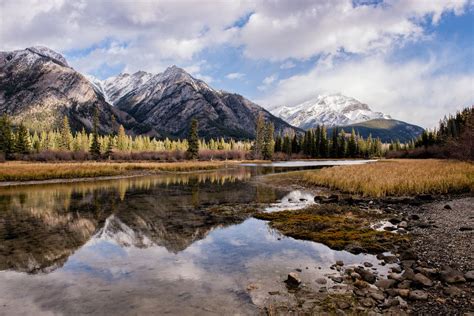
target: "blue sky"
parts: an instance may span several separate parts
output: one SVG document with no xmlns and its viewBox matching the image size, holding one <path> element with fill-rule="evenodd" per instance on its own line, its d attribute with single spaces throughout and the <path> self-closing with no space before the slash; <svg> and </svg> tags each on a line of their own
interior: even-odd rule
<svg viewBox="0 0 474 316">
<path fill-rule="evenodd" d="M 177 1 L 127 0 L 85 0 L 81 1 L 47 0 L 41 2 L 0 0 L 0 45 L 2 50 L 20 49 L 35 45 L 44 45 L 62 53 L 75 69 L 102 79 L 124 72 L 146 71 L 158 74 L 171 65 L 177 65 L 216 88 L 239 93 L 269 109 L 275 109 L 281 106 L 292 106 L 321 94 L 340 93 L 356 98 L 367 104 L 374 110 L 389 114 L 396 118 L 432 128 L 442 116 L 474 103 L 474 6 L 472 0 L 343 0 L 319 1 L 299 0 L 252 1 L 186 0 Z"/>
</svg>

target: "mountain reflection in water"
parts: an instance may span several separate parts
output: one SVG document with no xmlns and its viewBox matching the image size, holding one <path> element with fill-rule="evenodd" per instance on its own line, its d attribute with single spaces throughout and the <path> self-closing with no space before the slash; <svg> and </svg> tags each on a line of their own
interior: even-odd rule
<svg viewBox="0 0 474 316">
<path fill-rule="evenodd" d="M 328 268 L 337 260 L 343 260 L 347 265 L 367 261 L 377 265 L 377 258 L 369 255 L 355 255 L 342 251 L 334 251 L 321 244 L 287 238 L 269 228 L 264 221 L 249 218 L 252 213 L 262 210 L 286 196 L 289 192 L 262 185 L 252 179 L 257 175 L 275 170 L 245 167 L 211 172 L 156 176 L 105 181 L 4 188 L 0 189 L 0 314 L 163 314 L 256 314 L 267 298 L 269 291 L 286 291 L 283 281 L 288 273 L 299 267 L 308 287 L 318 288 L 317 278 L 335 272 Z M 252 291 L 247 290 L 250 283 L 254 285 Z"/>
</svg>

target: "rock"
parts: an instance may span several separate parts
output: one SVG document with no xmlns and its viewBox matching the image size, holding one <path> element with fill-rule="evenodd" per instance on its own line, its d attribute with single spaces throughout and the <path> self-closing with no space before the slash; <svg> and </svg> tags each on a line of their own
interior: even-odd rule
<svg viewBox="0 0 474 316">
<path fill-rule="evenodd" d="M 339 266 L 344 266 L 344 262 L 342 260 L 338 260 L 337 262 L 336 260 L 336 265 Z"/>
<path fill-rule="evenodd" d="M 450 210 L 453 208 L 448 204 L 447 203 L 444 207 L 444 209 L 446 209 Z"/>
<path fill-rule="evenodd" d="M 373 264 L 369 262 L 365 262 L 362 264 L 366 267 L 372 267 L 373 265 Z"/>
<path fill-rule="evenodd" d="M 402 289 L 410 289 L 411 285 L 411 281 L 409 280 L 405 280 L 401 282 L 397 285 L 397 288 Z"/>
<path fill-rule="evenodd" d="M 412 216 L 411 214 L 409 218 L 412 220 L 419 220 L 420 218 L 418 215 L 414 214 Z"/>
<path fill-rule="evenodd" d="M 391 226 L 387 226 L 383 228 L 385 231 L 393 231 L 397 230 L 397 227 Z"/>
<path fill-rule="evenodd" d="M 392 288 L 396 283 L 396 281 L 392 279 L 380 279 L 374 284 L 379 288 L 385 290 L 385 289 Z"/>
<path fill-rule="evenodd" d="M 406 229 L 408 227 L 408 223 L 405 221 L 403 221 L 399 223 L 398 226 L 399 228 L 403 228 Z"/>
<path fill-rule="evenodd" d="M 258 285 L 254 283 L 252 283 L 247 286 L 247 291 L 251 291 L 257 289 L 258 289 Z"/>
<path fill-rule="evenodd" d="M 299 201 L 302 202 L 304 202 L 308 200 L 304 198 L 300 198 Z"/>
<path fill-rule="evenodd" d="M 359 268 L 359 267 L 355 269 L 355 273 L 356 272 L 360 275 L 363 280 L 369 283 L 374 283 L 376 279 L 376 276 L 371 272 L 362 268 Z"/>
<path fill-rule="evenodd" d="M 394 266 L 396 267 L 392 267 L 391 270 L 392 272 L 397 273 L 401 273 L 402 271 L 402 269 L 398 266 Z"/>
<path fill-rule="evenodd" d="M 404 309 L 408 308 L 408 305 L 406 301 L 400 297 L 399 296 L 394 299 L 397 299 L 399 302 L 400 307 Z"/>
<path fill-rule="evenodd" d="M 320 293 L 326 293 L 327 292 L 327 288 L 325 287 L 321 287 L 319 290 Z"/>
<path fill-rule="evenodd" d="M 409 289 L 399 289 L 398 292 L 400 296 L 406 298 L 408 297 L 410 292 Z"/>
<path fill-rule="evenodd" d="M 335 277 L 331 277 L 331 280 L 336 283 L 342 283 L 343 280 L 342 277 L 337 276 Z"/>
<path fill-rule="evenodd" d="M 417 257 L 413 250 L 409 249 L 408 250 L 402 251 L 400 255 L 400 260 L 416 260 L 417 258 Z"/>
<path fill-rule="evenodd" d="M 398 262 L 398 258 L 397 257 L 393 255 L 388 255 L 390 256 L 384 256 L 383 260 L 388 264 L 398 263 L 396 262 Z"/>
<path fill-rule="evenodd" d="M 407 269 L 403 272 L 402 277 L 403 279 L 408 280 L 414 280 L 415 276 L 415 274 L 412 269 Z"/>
<path fill-rule="evenodd" d="M 389 280 L 390 279 L 397 281 L 402 281 L 403 279 L 403 277 L 399 274 L 391 273 L 387 276 Z"/>
<path fill-rule="evenodd" d="M 356 280 L 353 285 L 357 288 L 359 289 L 363 289 L 369 287 L 369 284 L 366 282 L 362 280 Z"/>
<path fill-rule="evenodd" d="M 374 305 L 374 301 L 372 299 L 368 298 L 365 298 L 360 301 L 360 302 L 362 306 L 367 307 L 372 307 Z"/>
<path fill-rule="evenodd" d="M 468 281 L 474 281 L 474 270 L 470 270 L 472 271 L 467 271 L 469 272 L 465 273 L 464 278 Z"/>
<path fill-rule="evenodd" d="M 345 301 L 339 301 L 335 304 L 339 307 L 338 308 L 343 310 L 347 309 L 351 307 L 351 304 Z"/>
<path fill-rule="evenodd" d="M 415 300 L 426 300 L 428 299 L 428 295 L 425 291 L 419 290 L 413 290 L 415 291 L 410 291 L 409 296 L 410 299 Z"/>
<path fill-rule="evenodd" d="M 302 272 L 302 269 L 298 268 L 294 269 L 298 272 Z"/>
<path fill-rule="evenodd" d="M 474 230 L 474 228 L 472 227 L 467 226 L 463 226 L 459 228 L 459 231 L 470 231 Z"/>
<path fill-rule="evenodd" d="M 298 274 L 293 272 L 292 272 L 290 273 L 289 273 L 286 281 L 287 285 L 291 287 L 299 287 L 299 286 L 301 283 L 302 282 Z"/>
<path fill-rule="evenodd" d="M 327 280 L 324 278 L 319 278 L 315 280 L 316 282 L 317 283 L 322 285 L 327 284 Z"/>
<path fill-rule="evenodd" d="M 396 218 L 392 218 L 388 220 L 392 225 L 396 225 L 400 223 L 401 221 L 400 219 Z"/>
<path fill-rule="evenodd" d="M 375 292 L 371 292 L 373 293 L 370 293 L 370 297 L 371 297 L 377 301 L 381 302 L 384 301 L 385 297 L 382 293 Z"/>
<path fill-rule="evenodd" d="M 462 294 L 462 290 L 455 286 L 449 286 L 443 290 L 444 294 L 448 295 L 452 297 L 459 296 Z"/>
<path fill-rule="evenodd" d="M 352 272 L 350 275 L 351 278 L 355 280 L 359 279 L 362 277 L 356 272 Z"/>
<path fill-rule="evenodd" d="M 431 287 L 433 284 L 432 280 L 431 280 L 427 277 L 424 275 L 420 273 L 416 273 L 413 279 L 413 281 L 414 281 L 419 284 L 420 284 L 425 287 Z"/>
<path fill-rule="evenodd" d="M 462 273 L 458 271 L 448 267 L 444 267 L 446 268 L 444 270 L 440 272 L 440 279 L 445 282 L 448 283 L 461 283 L 466 281 Z"/>
</svg>

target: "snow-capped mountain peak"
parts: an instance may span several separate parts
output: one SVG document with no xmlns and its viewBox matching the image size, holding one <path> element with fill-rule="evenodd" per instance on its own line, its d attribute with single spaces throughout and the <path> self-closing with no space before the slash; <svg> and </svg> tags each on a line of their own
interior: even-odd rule
<svg viewBox="0 0 474 316">
<path fill-rule="evenodd" d="M 373 119 L 390 119 L 390 116 L 382 113 L 372 111 L 367 104 L 362 103 L 356 99 L 339 94 L 333 94 L 329 95 L 319 95 L 319 96 L 292 107 L 281 107 L 273 113 L 295 126 L 305 129 L 313 128 L 318 125 L 324 125 L 329 127 L 336 126 L 342 126 L 361 122 Z"/>
</svg>

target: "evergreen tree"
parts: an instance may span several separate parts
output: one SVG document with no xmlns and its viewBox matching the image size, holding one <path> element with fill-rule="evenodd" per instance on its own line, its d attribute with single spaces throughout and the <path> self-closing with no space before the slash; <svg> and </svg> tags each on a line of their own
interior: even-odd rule
<svg viewBox="0 0 474 316">
<path fill-rule="evenodd" d="M 199 155 L 199 148 L 198 127 L 198 122 L 196 119 L 192 119 L 188 137 L 188 149 L 187 151 L 188 159 L 197 159 Z"/>
<path fill-rule="evenodd" d="M 347 153 L 348 156 L 352 158 L 355 158 L 357 154 L 357 146 L 355 132 L 353 128 L 349 139 Z"/>
<path fill-rule="evenodd" d="M 28 154 L 30 151 L 31 144 L 29 142 L 29 133 L 27 128 L 21 123 L 19 127 L 17 132 L 15 148 L 17 153 L 24 154 Z"/>
<path fill-rule="evenodd" d="M 94 159 L 96 159 L 100 158 L 101 152 L 101 147 L 99 141 L 99 136 L 98 132 L 99 124 L 99 113 L 98 108 L 96 108 L 94 113 L 93 124 L 92 141 L 90 147 L 90 152 L 92 155 Z"/>
<path fill-rule="evenodd" d="M 259 113 L 256 123 L 255 132 L 256 130 L 255 138 L 254 151 L 254 155 L 256 159 L 257 159 L 261 158 L 263 146 L 264 144 L 264 134 L 265 124 L 264 120 L 263 115 L 262 113 Z"/>
<path fill-rule="evenodd" d="M 105 152 L 105 156 L 107 159 L 111 159 L 113 152 L 113 141 L 114 143 L 113 137 L 109 135 L 107 138 L 107 146 Z"/>
<path fill-rule="evenodd" d="M 319 147 L 319 155 L 324 158 L 328 157 L 328 144 L 327 131 L 324 125 L 320 128 Z"/>
<path fill-rule="evenodd" d="M 59 148 L 65 150 L 70 150 L 72 149 L 73 135 L 72 135 L 69 123 L 67 116 L 64 116 L 60 131 L 61 137 L 60 144 Z"/>
<path fill-rule="evenodd" d="M 283 139 L 282 151 L 288 155 L 291 156 L 292 152 L 291 149 L 291 141 L 289 136 L 287 135 L 285 135 Z"/>
<path fill-rule="evenodd" d="M 271 160 L 273 155 L 275 143 L 273 138 L 274 136 L 274 126 L 272 122 L 269 122 L 265 124 L 264 135 L 264 140 L 262 154 L 264 160 Z"/>
<path fill-rule="evenodd" d="M 277 152 L 281 152 L 282 150 L 282 138 L 279 134 L 276 138 L 275 142 L 275 146 L 274 151 Z"/>
<path fill-rule="evenodd" d="M 338 149 L 338 131 L 337 127 L 334 127 L 332 131 L 332 137 L 330 153 L 330 157 L 334 157 L 333 158 L 337 157 Z"/>
<path fill-rule="evenodd" d="M 14 142 L 10 119 L 9 119 L 5 113 L 0 119 L 0 152 L 1 152 L 5 155 L 5 159 L 9 159 L 11 156 L 14 150 Z"/>
</svg>

